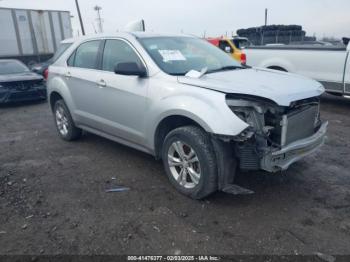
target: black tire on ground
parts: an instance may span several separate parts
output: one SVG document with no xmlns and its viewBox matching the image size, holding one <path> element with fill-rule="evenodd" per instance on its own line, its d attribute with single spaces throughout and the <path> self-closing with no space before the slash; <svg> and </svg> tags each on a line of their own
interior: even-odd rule
<svg viewBox="0 0 350 262">
<path fill-rule="evenodd" d="M 54 115 L 55 125 L 57 129 L 59 135 L 63 140 L 70 141 L 76 140 L 80 138 L 82 134 L 82 130 L 81 129 L 76 127 L 70 113 L 68 108 L 65 103 L 62 99 L 55 101 L 54 108 L 54 112 L 53 110 Z M 62 134 L 59 129 L 56 119 L 56 111 L 57 111 L 60 106 L 63 110 L 67 120 L 68 126 L 67 130 L 69 131 L 65 134 Z"/>
<path fill-rule="evenodd" d="M 194 199 L 201 199 L 206 197 L 217 190 L 217 179 L 218 174 L 215 154 L 213 148 L 209 135 L 201 128 L 194 126 L 185 126 L 174 129 L 169 133 L 164 140 L 162 148 L 162 158 L 164 167 L 167 175 L 170 181 L 179 192 Z M 172 175 L 168 162 L 168 151 L 172 144 L 177 141 L 181 141 L 193 148 L 196 153 L 199 160 L 201 175 L 198 184 L 192 188 L 186 188 L 178 183 Z"/>
</svg>

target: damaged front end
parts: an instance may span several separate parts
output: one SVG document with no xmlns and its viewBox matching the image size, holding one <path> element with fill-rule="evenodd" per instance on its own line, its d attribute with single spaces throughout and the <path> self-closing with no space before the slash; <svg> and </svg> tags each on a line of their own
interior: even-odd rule
<svg viewBox="0 0 350 262">
<path fill-rule="evenodd" d="M 42 79 L 28 79 L 30 80 L 8 81 L 0 82 L 0 104 L 4 104 L 12 102 L 19 102 L 37 100 L 45 100 L 47 96 L 46 89 L 45 81 Z"/>
<path fill-rule="evenodd" d="M 294 102 L 288 107 L 278 105 L 272 101 L 258 97 L 233 95 L 227 95 L 226 102 L 234 114 L 250 126 L 237 136 L 229 138 L 233 144 L 235 155 L 238 160 L 239 168 L 243 170 L 257 170 L 261 169 L 271 172 L 275 172 L 286 169 L 294 162 L 311 153 L 323 144 L 326 136 L 327 122 L 322 122 L 320 118 L 320 104 L 319 97 L 314 97 Z"/>
</svg>

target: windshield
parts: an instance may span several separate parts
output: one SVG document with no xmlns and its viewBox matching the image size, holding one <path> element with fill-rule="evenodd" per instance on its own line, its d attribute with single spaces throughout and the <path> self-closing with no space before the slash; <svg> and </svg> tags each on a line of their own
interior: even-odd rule
<svg viewBox="0 0 350 262">
<path fill-rule="evenodd" d="M 242 66 L 220 49 L 204 40 L 192 37 L 152 37 L 150 38 L 143 38 L 139 39 L 140 42 L 158 66 L 165 72 L 172 75 L 184 75 L 191 70 L 201 71 L 202 69 L 206 68 L 207 72 L 211 72 L 223 70 L 229 68 L 239 68 Z"/>
<path fill-rule="evenodd" d="M 50 60 L 50 61 L 55 62 L 69 47 L 73 44 L 71 43 L 64 43 L 60 44 L 60 45 L 56 51 L 54 55 Z"/>
<path fill-rule="evenodd" d="M 14 74 L 28 72 L 29 70 L 24 64 L 18 61 L 0 61 L 0 73 L 1 75 L 10 74 Z"/>
</svg>

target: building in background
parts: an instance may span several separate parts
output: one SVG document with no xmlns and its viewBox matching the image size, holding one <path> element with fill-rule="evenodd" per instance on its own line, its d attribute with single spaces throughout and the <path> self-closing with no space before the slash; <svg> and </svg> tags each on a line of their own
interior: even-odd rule
<svg viewBox="0 0 350 262">
<path fill-rule="evenodd" d="M 49 59 L 57 49 L 62 40 L 72 37 L 72 31 L 70 13 L 67 11 L 43 10 L 12 9 L 10 8 L 0 8 L 0 26 L 1 30 L 0 39 L 0 58 L 13 58 L 18 59 L 28 65 Z"/>
</svg>

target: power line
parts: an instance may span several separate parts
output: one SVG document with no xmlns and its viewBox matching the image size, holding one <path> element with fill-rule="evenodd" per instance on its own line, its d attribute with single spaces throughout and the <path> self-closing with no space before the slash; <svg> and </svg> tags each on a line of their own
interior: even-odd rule
<svg viewBox="0 0 350 262">
<path fill-rule="evenodd" d="M 75 0 L 77 11 L 81 27 L 82 33 L 82 35 L 85 35 L 85 32 L 83 23 L 80 11 L 78 0 Z"/>
</svg>

